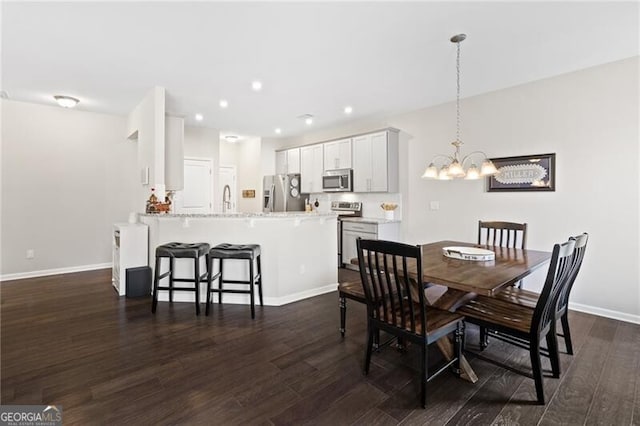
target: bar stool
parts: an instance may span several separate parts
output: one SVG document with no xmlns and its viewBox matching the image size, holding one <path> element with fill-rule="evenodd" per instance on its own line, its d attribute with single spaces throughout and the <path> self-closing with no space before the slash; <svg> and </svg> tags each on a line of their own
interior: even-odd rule
<svg viewBox="0 0 640 426">
<path fill-rule="evenodd" d="M 209 274 L 207 288 L 207 296 L 206 315 L 209 315 L 212 300 L 211 293 L 218 293 L 218 303 L 222 304 L 222 293 L 233 293 L 250 294 L 251 310 L 251 318 L 255 319 L 255 306 L 254 285 L 258 286 L 260 305 L 263 306 L 261 270 L 261 250 L 260 245 L 254 244 L 241 245 L 224 243 L 217 245 L 210 250 L 207 263 L 207 267 Z M 223 276 L 223 259 L 237 259 L 249 261 L 249 281 L 235 280 L 225 280 Z M 227 289 L 223 288 L 225 283 L 230 284 L 244 284 L 249 285 L 249 289 Z M 219 259 L 219 272 L 213 275 L 213 263 L 214 259 Z M 212 288 L 212 282 L 219 279 L 218 289 Z M 257 274 L 254 275 L 254 260 L 256 261 L 257 267 Z"/>
<path fill-rule="evenodd" d="M 173 242 L 161 245 L 156 248 L 156 258 L 155 263 L 153 300 L 152 307 L 152 313 L 155 313 L 158 300 L 158 290 L 169 290 L 169 302 L 173 303 L 173 291 L 195 291 L 196 315 L 200 314 L 200 307 L 199 286 L 200 282 L 207 280 L 208 272 L 200 275 L 200 258 L 207 255 L 210 249 L 210 245 L 206 243 L 184 243 Z M 194 278 L 174 278 L 174 264 L 176 258 L 194 259 Z M 160 275 L 161 258 L 169 258 L 169 270 Z M 174 288 L 173 282 L 190 282 L 195 284 L 193 288 L 184 288 L 182 287 Z M 169 277 L 169 286 L 159 286 L 160 280 Z"/>
</svg>

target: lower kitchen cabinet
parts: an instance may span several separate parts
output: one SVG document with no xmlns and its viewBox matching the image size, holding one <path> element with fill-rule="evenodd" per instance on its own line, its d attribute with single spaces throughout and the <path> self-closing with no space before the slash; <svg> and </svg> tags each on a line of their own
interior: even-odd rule
<svg viewBox="0 0 640 426">
<path fill-rule="evenodd" d="M 357 238 L 368 239 L 378 239 L 392 241 L 398 241 L 400 236 L 400 222 L 385 222 L 379 223 L 375 221 L 369 222 L 365 220 L 349 221 L 344 220 L 342 224 L 342 262 L 344 266 L 350 269 L 358 270 L 357 265 L 351 264 L 351 259 L 357 258 L 357 247 L 356 242 Z"/>
</svg>

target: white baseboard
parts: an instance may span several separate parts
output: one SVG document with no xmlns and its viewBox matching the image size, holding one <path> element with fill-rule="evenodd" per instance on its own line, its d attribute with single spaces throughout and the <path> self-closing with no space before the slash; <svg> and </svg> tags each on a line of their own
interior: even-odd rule
<svg viewBox="0 0 640 426">
<path fill-rule="evenodd" d="M 336 291 L 338 283 L 328 285 L 281 297 L 264 297 L 264 306 L 280 306 L 312 297 Z M 243 294 L 223 294 L 223 300 L 225 304 L 242 304 L 249 305 L 251 296 Z M 174 302 L 194 302 L 194 297 L 193 293 L 183 292 L 176 292 L 174 295 Z M 168 291 L 162 291 L 159 294 L 159 301 L 168 301 Z M 203 291 L 200 296 L 202 302 L 206 301 L 206 295 Z M 217 296 L 214 294 L 214 303 L 217 303 Z M 256 296 L 256 304 L 259 304 L 257 293 Z"/>
<path fill-rule="evenodd" d="M 595 315 L 631 323 L 640 324 L 640 315 L 631 314 L 610 310 L 593 306 L 569 302 L 569 309 L 581 312 Z"/>
<path fill-rule="evenodd" d="M 46 276 L 63 274 L 87 271 L 111 268 L 113 263 L 109 262 L 109 263 L 94 264 L 52 269 L 9 274 L 0 275 L 0 282 L 12 280 L 16 280 Z"/>
</svg>

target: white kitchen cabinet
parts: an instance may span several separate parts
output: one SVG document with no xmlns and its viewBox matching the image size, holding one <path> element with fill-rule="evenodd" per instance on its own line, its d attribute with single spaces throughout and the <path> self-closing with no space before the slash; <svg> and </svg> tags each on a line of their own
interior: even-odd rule
<svg viewBox="0 0 640 426">
<path fill-rule="evenodd" d="M 377 239 L 391 241 L 398 241 L 400 232 L 400 222 L 385 222 L 381 223 L 373 222 L 366 222 L 366 219 L 355 222 L 349 221 L 342 221 L 342 257 L 341 262 L 348 268 L 358 270 L 357 266 L 350 263 L 352 259 L 357 258 L 357 238 L 368 239 Z"/>
<path fill-rule="evenodd" d="M 324 170 L 348 169 L 352 167 L 352 142 L 350 138 L 341 140 L 328 142 L 324 143 Z"/>
<path fill-rule="evenodd" d="M 115 224 L 112 239 L 112 253 L 113 257 L 112 276 L 112 284 L 120 296 L 125 295 L 126 289 L 126 270 L 129 268 L 147 266 L 148 258 L 148 226 L 143 224 L 135 223 L 122 223 Z"/>
<path fill-rule="evenodd" d="M 380 132 L 353 137 L 353 154 L 354 192 L 398 192 L 398 132 L 390 129 Z"/>
<path fill-rule="evenodd" d="M 323 158 L 323 144 L 317 144 L 300 148 L 300 163 L 301 185 L 301 193 L 315 193 L 322 192 Z"/>
<path fill-rule="evenodd" d="M 280 151 L 276 151 L 276 174 L 283 174 L 300 173 L 300 148 L 292 148 L 292 149 Z"/>
</svg>

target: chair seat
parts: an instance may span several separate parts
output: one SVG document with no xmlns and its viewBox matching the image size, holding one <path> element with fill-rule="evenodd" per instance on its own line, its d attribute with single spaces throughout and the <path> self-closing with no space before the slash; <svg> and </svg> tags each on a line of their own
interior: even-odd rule
<svg viewBox="0 0 640 426">
<path fill-rule="evenodd" d="M 497 294 L 493 296 L 493 298 L 518 305 L 532 309 L 535 309 L 537 303 L 540 295 L 534 292 L 514 287 L 508 287 L 503 290 Z"/>
<path fill-rule="evenodd" d="M 366 299 L 361 281 L 357 281 L 353 282 L 346 282 L 338 284 L 338 289 L 340 296 L 352 299 L 361 303 L 366 303 Z"/>
<path fill-rule="evenodd" d="M 477 321 L 494 324 L 507 328 L 527 333 L 530 331 L 533 314 L 533 310 L 528 307 L 514 304 L 506 301 L 484 296 L 479 296 L 456 311 L 464 316 L 471 322 Z"/>
<path fill-rule="evenodd" d="M 173 242 L 161 245 L 156 248 L 156 256 L 159 257 L 188 258 L 197 258 L 206 255 L 209 251 L 210 245 L 206 243 L 184 243 Z"/>
<path fill-rule="evenodd" d="M 221 259 L 253 259 L 261 254 L 261 250 L 260 245 L 254 244 L 235 244 L 223 243 L 212 248 L 209 252 L 211 257 Z"/>
<path fill-rule="evenodd" d="M 438 333 L 443 329 L 454 325 L 458 322 L 464 319 L 464 316 L 459 314 L 443 310 L 437 308 L 427 307 L 426 310 L 427 314 L 426 321 L 426 335 L 440 334 Z M 415 323 L 415 334 L 422 334 L 422 328 L 420 322 L 420 315 L 419 311 L 420 307 L 418 303 L 414 303 L 415 311 L 414 319 Z M 393 314 L 391 309 L 388 309 L 386 315 L 386 322 L 393 323 Z M 412 330 L 410 320 L 406 320 L 408 321 L 404 324 L 404 328 L 409 331 Z M 396 318 L 400 318 L 399 314 L 400 310 L 399 307 L 395 309 L 396 314 Z M 396 305 L 400 304 L 396 301 Z"/>
</svg>

